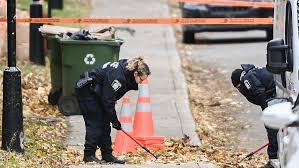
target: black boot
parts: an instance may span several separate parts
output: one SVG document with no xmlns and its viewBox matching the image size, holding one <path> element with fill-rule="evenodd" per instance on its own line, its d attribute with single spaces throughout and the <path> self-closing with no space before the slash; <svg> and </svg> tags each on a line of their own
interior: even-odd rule
<svg viewBox="0 0 299 168">
<path fill-rule="evenodd" d="M 275 167 L 271 165 L 270 161 L 268 161 L 267 164 L 259 168 L 273 168 Z"/>
<path fill-rule="evenodd" d="M 100 164 L 104 162 L 102 161 L 95 156 L 93 155 L 88 156 L 84 155 L 83 161 L 86 162 L 95 162 Z"/>
<path fill-rule="evenodd" d="M 124 164 L 125 164 L 125 161 L 124 160 L 120 160 L 116 158 L 116 157 L 111 154 L 113 153 L 102 153 L 102 158 L 105 162 L 109 163 Z"/>
</svg>

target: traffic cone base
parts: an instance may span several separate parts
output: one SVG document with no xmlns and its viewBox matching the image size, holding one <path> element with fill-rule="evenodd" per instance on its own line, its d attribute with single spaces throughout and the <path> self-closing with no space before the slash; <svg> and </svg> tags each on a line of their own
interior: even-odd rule
<svg viewBox="0 0 299 168">
<path fill-rule="evenodd" d="M 160 151 L 165 149 L 165 144 L 151 144 L 153 145 L 148 145 L 147 148 L 149 148 L 154 151 Z"/>
<path fill-rule="evenodd" d="M 117 131 L 117 133 L 115 139 L 116 139 L 114 145 L 114 149 L 113 149 L 115 153 L 121 154 L 122 153 L 132 152 L 132 153 L 136 152 L 136 145 L 134 141 L 132 140 L 126 135 L 121 131 Z M 132 136 L 133 134 L 131 133 L 127 133 Z"/>
<path fill-rule="evenodd" d="M 159 144 L 163 144 L 165 141 L 165 137 L 163 136 L 146 136 L 144 137 L 135 137 L 138 141 L 139 142 L 143 144 L 144 145 Z"/>
<path fill-rule="evenodd" d="M 161 150 L 165 148 L 165 144 L 166 138 L 163 136 L 147 136 L 143 137 L 135 137 L 138 142 L 139 142 L 146 147 L 151 148 L 153 150 Z"/>
</svg>

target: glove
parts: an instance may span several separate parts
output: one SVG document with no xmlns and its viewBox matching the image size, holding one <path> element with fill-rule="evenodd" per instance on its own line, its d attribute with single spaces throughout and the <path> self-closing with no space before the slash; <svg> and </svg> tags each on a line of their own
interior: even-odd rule
<svg viewBox="0 0 299 168">
<path fill-rule="evenodd" d="M 121 124 L 117 118 L 116 120 L 112 122 L 113 129 L 114 128 L 117 130 L 121 130 L 122 128 L 121 129 Z"/>
</svg>

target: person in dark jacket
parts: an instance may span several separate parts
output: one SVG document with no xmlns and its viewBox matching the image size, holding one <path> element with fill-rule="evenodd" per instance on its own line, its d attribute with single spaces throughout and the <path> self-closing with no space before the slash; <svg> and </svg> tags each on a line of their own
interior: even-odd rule
<svg viewBox="0 0 299 168">
<path fill-rule="evenodd" d="M 94 162 L 101 163 L 105 162 L 123 164 L 126 162 L 118 159 L 112 155 L 112 145 L 110 133 L 111 133 L 111 128 L 110 124 L 111 122 L 114 129 L 121 130 L 121 124 L 117 116 L 115 108 L 116 101 L 120 99 L 127 92 L 131 90 L 138 90 L 138 85 L 150 75 L 150 70 L 148 66 L 144 61 L 142 57 L 137 57 L 130 59 L 122 59 L 116 62 L 108 62 L 80 75 L 80 79 L 76 83 L 76 92 L 77 98 L 85 123 L 86 130 L 83 161 L 88 162 Z M 99 159 L 94 155 L 98 146 L 101 151 L 102 160 Z"/>
<path fill-rule="evenodd" d="M 235 69 L 231 75 L 231 79 L 233 86 L 237 88 L 240 93 L 245 96 L 248 101 L 256 105 L 258 105 L 264 110 L 267 106 L 267 100 L 276 97 L 276 87 L 274 79 L 272 73 L 268 72 L 266 68 L 258 68 L 251 64 L 241 64 L 242 69 Z M 267 164 L 261 168 L 273 168 L 270 162 L 271 159 L 277 159 L 278 155 L 278 147 L 277 136 L 278 130 L 270 128 L 265 126 L 267 133 L 269 144 L 267 151 L 268 156 L 270 160 Z"/>
</svg>

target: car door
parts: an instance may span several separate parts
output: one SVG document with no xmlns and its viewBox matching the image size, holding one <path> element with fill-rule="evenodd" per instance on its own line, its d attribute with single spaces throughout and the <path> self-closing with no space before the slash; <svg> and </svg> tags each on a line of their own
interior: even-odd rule
<svg viewBox="0 0 299 168">
<path fill-rule="evenodd" d="M 286 60 L 289 64 L 289 71 L 282 73 L 279 75 L 275 75 L 275 80 L 277 84 L 279 90 L 283 91 L 282 92 L 278 91 L 278 96 L 281 97 L 287 97 L 291 96 L 292 92 L 294 92 L 294 80 L 292 76 L 293 66 L 293 22 L 292 5 L 290 1 L 288 1 L 285 6 L 285 14 L 284 16 L 280 15 L 274 17 L 283 17 L 285 18 L 280 18 L 280 23 L 276 23 L 275 26 L 281 26 L 278 28 L 273 28 L 280 31 L 273 34 L 276 34 L 275 37 L 279 37 L 283 36 L 286 45 L 288 45 L 288 48 L 285 55 L 283 59 Z M 282 26 L 284 27 L 282 29 L 281 25 Z M 276 10 L 280 10 L 282 9 L 278 9 Z"/>
</svg>

